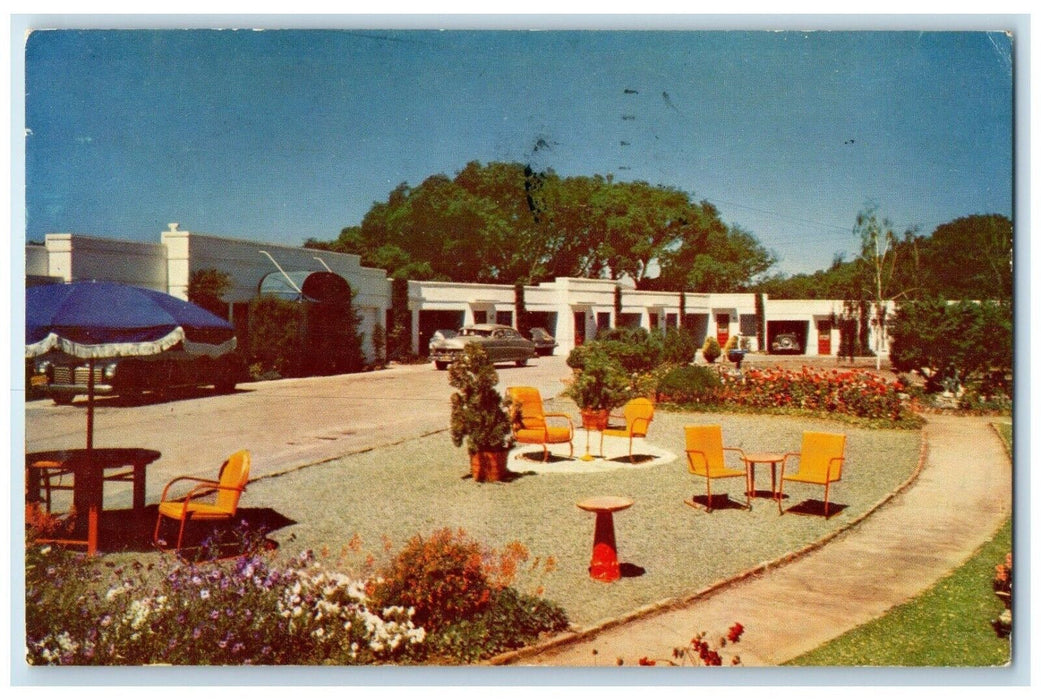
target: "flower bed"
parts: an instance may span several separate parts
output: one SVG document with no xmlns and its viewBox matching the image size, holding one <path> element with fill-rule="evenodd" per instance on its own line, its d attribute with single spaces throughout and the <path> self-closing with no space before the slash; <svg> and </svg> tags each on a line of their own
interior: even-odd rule
<svg viewBox="0 0 1041 700">
<path fill-rule="evenodd" d="M 568 618 L 557 605 L 509 588 L 518 563 L 529 555 L 521 545 L 508 546 L 501 554 L 484 548 L 463 533 L 443 530 L 428 538 L 414 538 L 391 566 L 376 576 L 351 576 L 326 566 L 309 550 L 280 566 L 256 547 L 234 560 L 191 564 L 165 557 L 155 564 L 108 567 L 100 560 L 48 547 L 28 547 L 26 573 L 26 659 L 30 665 L 133 665 L 163 663 L 182 665 L 350 665 L 392 663 L 467 663 L 533 642 L 542 634 L 565 630 Z"/>
<path fill-rule="evenodd" d="M 906 388 L 900 380 L 889 381 L 870 371 L 854 369 L 816 369 L 805 367 L 798 371 L 779 368 L 750 369 L 742 373 L 720 373 L 720 384 L 707 391 L 701 386 L 698 403 L 715 408 L 736 407 L 760 410 L 793 409 L 831 415 L 837 414 L 872 420 L 882 420 L 898 424 L 912 422 L 914 417 L 913 404 L 906 392 Z M 662 387 L 665 391 L 659 393 L 659 401 L 685 404 L 689 402 L 684 392 L 671 389 L 672 383 L 663 381 Z"/>
</svg>

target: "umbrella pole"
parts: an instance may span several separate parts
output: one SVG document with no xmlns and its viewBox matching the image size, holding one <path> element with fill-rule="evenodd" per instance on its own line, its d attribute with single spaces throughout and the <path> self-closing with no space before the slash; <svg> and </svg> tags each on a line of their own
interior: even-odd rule
<svg viewBox="0 0 1041 700">
<path fill-rule="evenodd" d="M 95 368 L 95 362 L 94 358 L 89 358 L 88 363 L 88 396 L 87 419 L 87 442 L 88 458 L 93 448 L 94 416 L 95 382 L 94 374 Z"/>
</svg>

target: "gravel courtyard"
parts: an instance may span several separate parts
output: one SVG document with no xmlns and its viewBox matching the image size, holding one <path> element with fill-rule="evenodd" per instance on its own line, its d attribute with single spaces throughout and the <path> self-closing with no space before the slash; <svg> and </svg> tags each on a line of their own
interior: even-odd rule
<svg viewBox="0 0 1041 700">
<path fill-rule="evenodd" d="M 515 587 L 526 592 L 538 592 L 565 607 L 573 624 L 582 629 L 668 599 L 688 595 L 713 583 L 811 543 L 863 514 L 911 476 L 920 458 L 921 434 L 915 431 L 857 429 L 841 423 L 799 418 L 657 412 L 647 441 L 677 458 L 592 473 L 536 473 L 526 459 L 511 459 L 510 468 L 519 475 L 507 483 L 475 483 L 470 477 L 466 450 L 454 447 L 445 431 L 252 481 L 241 505 L 272 510 L 292 522 L 270 534 L 282 553 L 295 554 L 306 548 L 327 553 L 329 561 L 361 574 L 370 555 L 379 564 L 398 551 L 410 537 L 443 528 L 462 529 L 485 545 L 498 549 L 515 540 L 530 550 L 530 560 L 521 564 Z M 773 500 L 754 497 L 752 512 L 736 507 L 718 508 L 711 513 L 683 504 L 693 495 L 704 494 L 704 481 L 689 474 L 684 453 L 683 425 L 721 422 L 726 445 L 750 450 L 798 451 L 803 429 L 845 432 L 848 437 L 843 480 L 832 488 L 832 502 L 843 507 L 830 518 L 790 513 L 780 516 Z M 592 581 L 587 574 L 594 527 L 594 516 L 575 507 L 576 501 L 594 495 L 619 495 L 634 498 L 635 506 L 616 515 L 615 524 L 623 578 L 611 585 Z M 794 483 L 787 488 L 785 507 L 822 496 L 822 489 Z M 728 492 L 732 504 L 743 503 L 743 480 L 716 481 L 715 492 Z M 762 494 L 769 489 L 769 468 L 757 467 L 756 488 Z M 572 402 L 554 398 L 546 409 L 578 414 Z M 584 432 L 576 431 L 575 457 L 584 452 Z"/>
</svg>

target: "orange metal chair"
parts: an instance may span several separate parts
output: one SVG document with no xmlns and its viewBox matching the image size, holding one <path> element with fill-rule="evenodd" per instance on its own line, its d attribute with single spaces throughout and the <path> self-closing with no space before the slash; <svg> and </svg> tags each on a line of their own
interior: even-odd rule
<svg viewBox="0 0 1041 700">
<path fill-rule="evenodd" d="M 153 537 L 154 544 L 159 545 L 159 533 L 163 518 L 180 521 L 176 550 L 180 550 L 186 525 L 190 521 L 229 520 L 235 516 L 240 498 L 248 482 L 250 469 L 250 453 L 245 449 L 233 454 L 222 464 L 217 481 L 187 476 L 178 477 L 169 482 L 164 488 L 160 500 L 156 525 Z M 182 498 L 167 500 L 171 487 L 182 480 L 195 483 Z M 200 499 L 211 497 L 205 501 Z"/>
<path fill-rule="evenodd" d="M 706 511 L 712 512 L 712 494 L 711 485 L 713 480 L 726 478 L 745 477 L 746 508 L 751 509 L 750 488 L 747 471 L 743 466 L 740 470 L 727 467 L 725 461 L 725 451 L 733 451 L 739 453 L 744 459 L 744 452 L 740 448 L 724 447 L 723 442 L 721 425 L 693 425 L 685 426 L 686 442 L 686 450 L 689 472 L 706 479 Z M 694 507 L 698 507 L 693 498 L 684 502 Z"/>
<path fill-rule="evenodd" d="M 570 417 L 563 413 L 545 413 L 541 397 L 536 387 L 507 387 L 507 393 L 513 404 L 513 432 L 516 442 L 524 444 L 541 444 L 544 450 L 543 461 L 547 461 L 549 457 L 548 445 L 569 443 L 569 458 L 573 456 L 574 425 Z M 557 425 L 549 425 L 552 418 Z"/>
<path fill-rule="evenodd" d="M 787 453 L 782 463 L 777 498 L 779 512 L 783 514 L 782 500 L 785 481 L 822 485 L 824 489 L 824 512 L 825 518 L 829 517 L 829 494 L 830 484 L 840 480 L 844 461 L 844 451 L 846 438 L 844 434 L 804 431 L 802 440 L 801 451 L 796 453 Z M 799 462 L 797 473 L 785 474 L 789 458 L 797 457 Z"/>
<path fill-rule="evenodd" d="M 648 398 L 635 398 L 625 404 L 622 415 L 626 426 L 617 428 L 609 427 L 601 431 L 600 454 L 603 455 L 603 439 L 605 435 L 616 437 L 629 438 L 629 460 L 633 461 L 632 447 L 634 438 L 645 438 L 654 415 L 654 405 Z"/>
</svg>

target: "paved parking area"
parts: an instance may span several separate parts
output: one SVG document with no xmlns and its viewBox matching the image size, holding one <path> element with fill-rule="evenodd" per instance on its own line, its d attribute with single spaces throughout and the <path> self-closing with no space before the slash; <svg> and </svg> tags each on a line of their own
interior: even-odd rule
<svg viewBox="0 0 1041 700">
<path fill-rule="evenodd" d="M 96 401 L 95 438 L 96 447 L 144 447 L 161 451 L 162 457 L 147 469 L 146 502 L 156 502 L 166 481 L 181 474 L 212 478 L 227 455 L 244 447 L 252 452 L 252 477 L 275 474 L 448 428 L 451 392 L 447 374 L 427 364 L 398 366 L 376 372 L 242 384 L 233 395 L 213 395 L 209 389 L 136 405 L 113 396 Z M 25 451 L 85 447 L 86 397 L 79 397 L 73 406 L 57 406 L 47 399 L 27 403 L 25 412 Z M 525 367 L 499 365 L 500 387 L 511 385 L 535 385 L 547 398 L 563 390 L 561 379 L 571 374 L 562 356 L 540 357 Z M 106 484 L 106 509 L 130 504 L 129 486 Z"/>
</svg>

